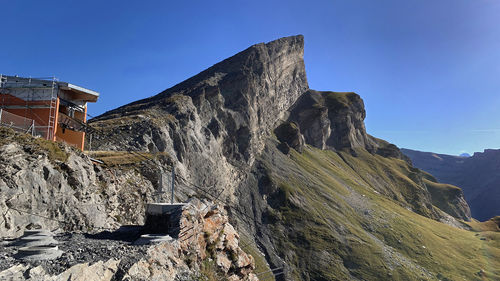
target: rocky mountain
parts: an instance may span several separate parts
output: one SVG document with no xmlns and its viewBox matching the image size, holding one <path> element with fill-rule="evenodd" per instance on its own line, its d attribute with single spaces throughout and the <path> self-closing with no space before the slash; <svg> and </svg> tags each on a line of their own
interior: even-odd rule
<svg viewBox="0 0 500 281">
<path fill-rule="evenodd" d="M 453 184 L 462 188 L 466 199 L 471 209 L 472 216 L 478 220 L 485 221 L 500 214 L 500 180 L 500 150 L 487 149 L 483 152 L 476 152 L 470 157 L 455 156 L 428 152 L 424 152 L 407 149 L 402 149 L 404 154 L 410 157 L 415 167 L 417 167 L 432 174 L 439 182 Z"/>
<path fill-rule="evenodd" d="M 93 151 L 88 154 L 104 161 L 104 165 L 91 164 L 86 156 L 70 151 L 69 156 L 50 161 L 51 153 L 38 154 L 41 145 L 29 151 L 30 143 L 14 138 L 2 145 L 0 149 L 11 149 L 11 154 L 1 159 L 7 169 L 0 183 L 12 196 L 3 200 L 2 211 L 8 210 L 6 219 L 18 222 L 2 229 L 14 235 L 31 224 L 31 219 L 12 209 L 21 205 L 28 209 L 32 206 L 47 216 L 79 222 L 65 227 L 81 225 L 112 227 L 127 223 L 142 222 L 144 204 L 160 191 L 160 178 L 174 169 L 176 174 L 177 200 L 184 201 L 194 197 L 208 199 L 224 205 L 231 223 L 239 234 L 244 244 L 241 248 L 255 259 L 257 277 L 267 280 L 473 280 L 484 277 L 494 279 L 499 277 L 498 233 L 484 230 L 470 222 L 470 210 L 459 188 L 439 183 L 430 175 L 412 166 L 409 160 L 395 145 L 368 135 L 364 125 L 365 112 L 363 100 L 358 94 L 309 90 L 303 61 L 304 41 L 303 36 L 293 36 L 255 45 L 156 95 L 115 109 L 90 121 Z M 49 207 L 43 207 L 52 195 L 40 198 L 38 189 L 53 190 L 55 186 L 65 186 L 64 192 L 70 199 L 66 208 L 54 203 Z M 53 168 L 57 181 L 39 187 L 17 175 L 26 174 L 44 182 L 44 166 Z M 72 177 L 82 172 L 75 164 L 71 170 L 63 168 L 72 157 L 88 167 L 85 177 L 88 183 L 76 186 Z M 88 218 L 95 215 L 76 204 L 84 199 L 105 204 L 100 220 Z M 16 166 L 15 157 L 30 159 L 31 167 Z M 38 225 L 47 225 L 51 222 L 39 218 Z"/>
</svg>

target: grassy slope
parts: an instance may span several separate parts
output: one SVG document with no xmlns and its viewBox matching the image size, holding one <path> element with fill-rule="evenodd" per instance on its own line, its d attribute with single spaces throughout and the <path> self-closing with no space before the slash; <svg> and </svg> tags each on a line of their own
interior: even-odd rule
<svg viewBox="0 0 500 281">
<path fill-rule="evenodd" d="M 4 127 L 0 127 L 0 146 L 12 143 L 17 143 L 23 147 L 27 151 L 29 151 L 34 154 L 46 154 L 50 161 L 66 161 L 69 155 L 66 149 L 79 153 L 76 149 L 65 148 L 63 144 L 45 140 L 46 139 L 40 138 L 35 138 L 30 135 L 22 133 L 17 132 L 12 129 Z"/>
<path fill-rule="evenodd" d="M 294 273 L 297 280 L 346 280 L 355 278 L 365 280 L 500 280 L 500 232 L 477 233 L 452 227 L 409 211 L 408 206 L 392 199 L 411 198 L 412 189 L 419 188 L 412 180 L 414 171 L 404 161 L 376 156 L 361 151 L 357 158 L 342 152 L 338 153 L 308 148 L 301 154 L 293 151 L 289 159 L 284 159 L 280 165 L 268 165 L 270 175 L 279 188 L 283 203 L 279 209 L 269 211 L 270 215 L 282 220 L 283 224 L 274 224 L 280 254 L 298 268 Z"/>
<path fill-rule="evenodd" d="M 142 162 L 146 160 L 154 159 L 158 157 L 169 157 L 168 153 L 164 152 L 153 153 L 147 152 L 141 152 L 133 151 L 135 152 L 125 151 L 86 151 L 85 154 L 93 158 L 103 161 L 106 165 L 110 166 L 123 165 L 131 165 L 136 164 Z"/>
</svg>

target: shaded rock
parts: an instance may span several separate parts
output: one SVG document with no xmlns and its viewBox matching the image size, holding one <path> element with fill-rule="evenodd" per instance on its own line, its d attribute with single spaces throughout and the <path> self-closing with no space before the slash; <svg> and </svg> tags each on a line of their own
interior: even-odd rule
<svg viewBox="0 0 500 281">
<path fill-rule="evenodd" d="M 411 165 L 412 164 L 410 158 L 403 153 L 397 146 L 388 142 L 387 141 L 370 136 L 371 138 L 377 145 L 375 148 L 375 153 L 384 157 L 388 158 L 390 157 L 404 160 L 406 162 Z"/>
<path fill-rule="evenodd" d="M 303 136 L 302 136 L 298 127 L 295 123 L 291 122 L 287 122 L 278 126 L 274 131 L 274 132 L 278 139 L 281 143 L 285 143 L 287 146 L 292 148 L 298 151 L 298 152 L 302 152 L 304 141 Z M 284 153 L 288 153 L 285 148 Z"/>
<path fill-rule="evenodd" d="M 363 148 L 369 151 L 373 152 L 377 144 L 367 135 L 364 123 L 364 119 L 366 115 L 362 99 L 356 93 L 332 92 L 321 92 L 312 90 L 308 90 L 292 107 L 289 119 L 297 123 L 304 136 L 306 143 L 324 150 L 327 146 L 337 149 L 348 149 Z"/>
<path fill-rule="evenodd" d="M 328 117 L 328 109 L 321 104 L 324 104 L 321 95 L 316 92 L 308 91 L 301 96 L 292 108 L 290 119 L 297 122 L 304 137 L 306 143 L 311 145 L 320 149 L 326 149 L 326 143 L 331 134 L 331 129 L 330 127 L 331 123 Z"/>
</svg>

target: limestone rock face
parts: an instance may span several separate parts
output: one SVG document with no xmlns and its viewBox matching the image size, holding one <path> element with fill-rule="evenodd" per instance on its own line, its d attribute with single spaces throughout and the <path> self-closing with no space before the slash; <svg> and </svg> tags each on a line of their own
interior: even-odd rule
<svg viewBox="0 0 500 281">
<path fill-rule="evenodd" d="M 65 146 L 59 146 L 50 142 L 27 137 L 13 131 L 0 128 L 1 140 L 7 143 L 0 146 L 0 202 L 1 216 L 0 233 L 2 237 L 19 237 L 25 229 L 34 229 L 41 228 L 59 231 L 81 231 L 96 232 L 105 229 L 116 229 L 123 223 L 142 223 L 144 219 L 144 205 L 147 200 L 151 200 L 154 192 L 155 178 L 148 179 L 136 170 L 96 166 L 84 155 L 77 151 Z M 44 146 L 54 145 L 53 150 L 57 152 L 59 158 L 55 159 L 45 148 L 37 146 L 38 143 Z"/>
<path fill-rule="evenodd" d="M 138 101 L 109 112 L 91 121 L 94 130 L 93 143 L 100 149 L 127 149 L 157 151 L 164 151 L 173 156 L 180 174 L 195 182 L 204 182 L 214 184 L 214 178 L 218 179 L 218 186 L 231 190 L 241 181 L 242 174 L 241 170 L 249 167 L 264 146 L 264 139 L 270 135 L 280 120 L 285 118 L 286 111 L 308 88 L 303 57 L 304 40 L 302 36 L 293 36 L 276 40 L 266 44 L 257 44 L 213 66 L 193 77 L 153 97 Z M 121 136 L 114 139 L 109 137 L 114 135 Z"/>
<path fill-rule="evenodd" d="M 297 122 L 305 139 L 306 143 L 321 149 L 326 149 L 327 146 L 336 149 L 345 149 L 364 148 L 369 151 L 374 151 L 376 147 L 376 143 L 372 140 L 366 132 L 364 124 L 364 119 L 366 115 L 362 99 L 354 93 L 321 92 L 312 90 L 308 90 L 294 105 L 291 110 L 290 120 Z"/>
</svg>

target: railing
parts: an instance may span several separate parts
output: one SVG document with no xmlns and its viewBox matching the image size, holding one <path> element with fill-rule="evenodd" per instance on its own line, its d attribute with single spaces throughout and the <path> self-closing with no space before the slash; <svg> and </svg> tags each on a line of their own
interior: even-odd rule
<svg viewBox="0 0 500 281">
<path fill-rule="evenodd" d="M 34 136 L 38 136 L 46 138 L 46 134 L 47 126 L 40 126 L 32 119 L 17 115 L 9 112 L 1 108 L 0 109 L 0 126 L 11 128 L 17 131 L 33 135 Z"/>
</svg>

